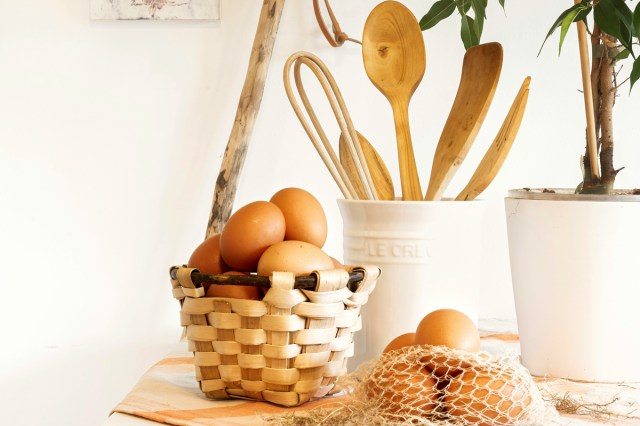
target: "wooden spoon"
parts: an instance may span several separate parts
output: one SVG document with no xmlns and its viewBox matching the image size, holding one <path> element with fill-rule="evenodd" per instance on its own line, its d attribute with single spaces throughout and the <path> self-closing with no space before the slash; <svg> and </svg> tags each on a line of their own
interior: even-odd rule
<svg viewBox="0 0 640 426">
<path fill-rule="evenodd" d="M 501 45 L 495 42 L 475 46 L 467 50 L 464 57 L 461 78 L 456 96 L 438 143 L 434 156 L 430 179 L 425 200 L 440 200 L 444 191 L 466 156 L 483 122 L 494 95 L 501 71 L 503 55 Z"/>
<path fill-rule="evenodd" d="M 358 132 L 356 132 L 366 161 L 379 199 L 384 200 L 394 200 L 395 197 L 392 179 L 388 170 L 381 157 L 375 149 L 363 135 Z M 339 144 L 339 150 L 340 162 L 345 170 L 356 192 L 358 199 L 367 199 L 365 190 L 358 175 L 353 158 L 343 135 L 341 133 Z"/>
<path fill-rule="evenodd" d="M 455 199 L 457 201 L 470 201 L 474 199 L 483 191 L 484 191 L 496 176 L 508 154 L 518 132 L 523 116 L 525 110 L 529 92 L 530 77 L 526 77 L 496 137 L 484 156 L 470 180 L 466 186 Z"/>
<path fill-rule="evenodd" d="M 385 1 L 374 8 L 368 17 L 364 27 L 362 49 L 365 69 L 370 80 L 385 96 L 391 104 L 395 126 L 403 200 L 422 200 L 422 194 L 411 139 L 408 115 L 408 104 L 424 74 L 426 65 L 426 57 L 423 36 L 416 18 L 408 8 L 396 1 Z"/>
</svg>

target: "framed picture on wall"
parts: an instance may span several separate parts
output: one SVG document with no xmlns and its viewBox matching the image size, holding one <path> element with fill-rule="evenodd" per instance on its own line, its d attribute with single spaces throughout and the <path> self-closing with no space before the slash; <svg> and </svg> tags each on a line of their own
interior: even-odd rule
<svg viewBox="0 0 640 426">
<path fill-rule="evenodd" d="M 220 0 L 91 0 L 91 19 L 98 20 L 219 20 L 219 16 Z"/>
</svg>

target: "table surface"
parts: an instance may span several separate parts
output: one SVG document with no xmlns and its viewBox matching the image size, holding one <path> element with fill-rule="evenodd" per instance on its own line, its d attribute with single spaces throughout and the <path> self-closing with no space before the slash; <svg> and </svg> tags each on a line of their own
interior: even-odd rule
<svg viewBox="0 0 640 426">
<path fill-rule="evenodd" d="M 611 418 L 600 421 L 594 419 L 590 417 L 575 415 L 563 415 L 549 425 L 575 426 L 598 425 L 611 425 L 628 426 L 633 425 L 640 426 L 640 419 Z M 481 335 L 505 333 L 513 333 L 516 327 L 514 320 L 487 319 L 480 321 L 480 325 Z M 102 426 L 157 426 L 159 423 L 123 413 L 113 413 Z M 481 345 L 481 349 L 494 354 L 505 353 L 506 351 L 519 353 L 519 343 L 516 341 L 506 341 L 487 339 L 483 339 Z M 640 410 L 640 401 L 633 400 L 631 410 Z M 635 390 L 633 397 L 639 394 Z M 615 396 L 616 389 L 614 387 L 613 391 Z"/>
<path fill-rule="evenodd" d="M 126 414 L 118 413 L 113 413 L 104 424 L 103 426 L 158 426 L 159 423 Z M 563 416 L 560 420 L 554 421 L 553 425 L 566 426 L 574 426 L 613 425 L 625 426 L 630 425 L 638 425 L 640 422 L 631 420 L 621 422 L 615 421 L 616 422 L 609 421 L 597 422 L 582 420 L 578 417 L 572 416 Z"/>
</svg>

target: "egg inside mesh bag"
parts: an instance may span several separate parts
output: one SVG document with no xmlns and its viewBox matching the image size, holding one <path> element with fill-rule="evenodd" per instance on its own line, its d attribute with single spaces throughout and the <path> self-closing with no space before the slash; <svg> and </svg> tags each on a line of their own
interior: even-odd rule
<svg viewBox="0 0 640 426">
<path fill-rule="evenodd" d="M 366 402 L 368 417 L 374 414 L 379 419 L 378 424 L 411 424 L 499 426 L 506 425 L 543 425 L 549 418 L 550 413 L 529 373 L 519 362 L 515 354 L 497 358 L 485 352 L 473 353 L 451 349 L 441 346 L 422 345 L 406 347 L 383 354 L 375 364 L 366 366 L 356 372 L 360 377 L 353 390 L 355 399 Z"/>
</svg>

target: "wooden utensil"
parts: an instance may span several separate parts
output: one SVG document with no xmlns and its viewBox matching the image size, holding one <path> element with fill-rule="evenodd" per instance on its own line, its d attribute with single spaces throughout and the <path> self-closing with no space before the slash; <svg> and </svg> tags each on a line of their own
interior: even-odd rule
<svg viewBox="0 0 640 426">
<path fill-rule="evenodd" d="M 358 136 L 339 89 L 332 75 L 324 63 L 316 56 L 307 52 L 297 52 L 289 57 L 284 68 L 284 78 L 285 90 L 293 108 L 307 134 L 345 197 L 349 199 L 356 199 L 357 195 L 350 178 L 336 156 L 329 140 L 320 123 L 303 86 L 300 71 L 301 65 L 306 65 L 317 78 L 323 89 L 343 135 L 345 135 L 345 144 L 348 148 L 354 160 L 353 165 L 364 188 L 367 199 L 377 199 L 375 188 L 360 144 L 354 143 Z M 301 100 L 306 110 L 312 125 L 308 122 L 296 100 L 290 81 L 291 68 L 293 65 L 294 71 L 295 83 Z"/>
<path fill-rule="evenodd" d="M 464 57 L 461 78 L 455 99 L 439 140 L 434 156 L 429 183 L 425 198 L 427 200 L 440 200 L 444 191 L 466 156 L 483 122 L 494 95 L 501 71 L 503 55 L 502 48 L 499 43 L 488 43 L 475 46 L 467 50 Z"/>
<path fill-rule="evenodd" d="M 492 144 L 487 151 L 470 180 L 466 186 L 455 199 L 457 201 L 470 201 L 476 198 L 481 192 L 485 190 L 495 177 L 500 169 L 509 152 L 514 141 L 520 126 L 526 106 L 529 92 L 530 77 L 526 77 L 501 127 Z"/>
<path fill-rule="evenodd" d="M 362 44 L 363 59 L 366 72 L 370 80 L 385 96 L 391 104 L 394 117 L 403 200 L 422 200 L 422 194 L 411 139 L 408 115 L 408 104 L 424 74 L 426 65 L 426 57 L 423 36 L 416 18 L 410 10 L 397 1 L 385 1 L 374 8 L 367 18 L 364 28 Z"/>
<path fill-rule="evenodd" d="M 381 157 L 375 149 L 363 135 L 357 132 L 358 138 L 377 193 L 379 199 L 384 200 L 394 200 L 395 197 L 392 179 L 388 170 Z M 353 185 L 358 198 L 366 199 L 366 192 L 359 178 L 355 172 L 356 168 L 353 158 L 345 140 L 344 135 L 340 135 L 339 152 L 340 161 Z"/>
</svg>

